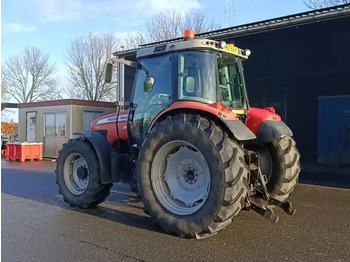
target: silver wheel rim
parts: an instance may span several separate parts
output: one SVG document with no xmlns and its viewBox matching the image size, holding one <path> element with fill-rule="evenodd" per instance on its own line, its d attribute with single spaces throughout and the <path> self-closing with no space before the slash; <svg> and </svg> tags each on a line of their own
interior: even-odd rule
<svg viewBox="0 0 350 262">
<path fill-rule="evenodd" d="M 89 172 L 88 165 L 85 158 L 80 154 L 78 153 L 73 153 L 69 155 L 65 161 L 64 166 L 64 177 L 65 183 L 70 192 L 74 194 L 75 195 L 80 195 L 85 192 L 88 186 L 89 182 Z"/>
<path fill-rule="evenodd" d="M 151 168 L 151 181 L 154 192 L 159 201 L 166 209 L 175 214 L 180 215 L 189 215 L 194 213 L 200 209 L 204 204 L 209 194 L 210 186 L 210 174 L 207 162 L 202 154 L 196 147 L 189 143 L 181 140 L 176 140 L 165 144 L 159 149 L 154 158 Z"/>
</svg>

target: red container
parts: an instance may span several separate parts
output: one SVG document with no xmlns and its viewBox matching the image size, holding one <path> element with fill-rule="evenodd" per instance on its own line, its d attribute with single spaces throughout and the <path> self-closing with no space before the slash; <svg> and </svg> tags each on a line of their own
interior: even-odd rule
<svg viewBox="0 0 350 262">
<path fill-rule="evenodd" d="M 13 143 L 11 144 L 6 144 L 6 159 L 8 160 L 13 159 L 17 159 L 21 161 L 22 162 L 28 159 L 32 160 L 33 159 L 42 160 L 42 143 Z"/>
</svg>

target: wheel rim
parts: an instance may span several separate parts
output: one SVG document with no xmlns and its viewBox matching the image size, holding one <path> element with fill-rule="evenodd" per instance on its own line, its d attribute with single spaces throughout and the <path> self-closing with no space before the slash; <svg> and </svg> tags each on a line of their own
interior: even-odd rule
<svg viewBox="0 0 350 262">
<path fill-rule="evenodd" d="M 210 188 L 210 174 L 207 162 L 201 152 L 193 145 L 184 141 L 178 140 L 164 144 L 157 152 L 154 158 L 151 169 L 151 179 L 154 192 L 159 201 L 166 209 L 175 214 L 180 215 L 189 215 L 194 213 L 200 209 L 204 204 L 208 196 Z"/>
<path fill-rule="evenodd" d="M 89 172 L 88 165 L 85 158 L 80 154 L 78 153 L 73 153 L 69 155 L 65 161 L 64 166 L 64 177 L 65 183 L 70 192 L 74 194 L 75 195 L 80 195 L 85 192 L 88 186 L 89 180 Z"/>
<path fill-rule="evenodd" d="M 260 168 L 263 175 L 263 177 L 264 175 L 267 183 L 270 179 L 272 174 L 273 166 L 272 158 L 270 153 L 266 147 L 264 146 L 262 146 L 258 148 L 257 147 L 256 151 L 260 156 Z"/>
</svg>

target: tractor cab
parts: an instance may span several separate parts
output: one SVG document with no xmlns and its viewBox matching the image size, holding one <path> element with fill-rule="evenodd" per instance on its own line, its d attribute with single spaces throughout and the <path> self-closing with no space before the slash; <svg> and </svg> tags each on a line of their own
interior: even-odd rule
<svg viewBox="0 0 350 262">
<path fill-rule="evenodd" d="M 247 98 L 242 65 L 242 60 L 246 60 L 250 54 L 250 50 L 242 50 L 232 44 L 227 44 L 223 41 L 215 41 L 207 39 L 194 39 L 194 31 L 186 30 L 184 41 L 143 48 L 137 52 L 136 74 L 131 102 L 130 119 L 132 119 L 131 136 L 135 138 L 138 144 L 142 143 L 143 138 L 148 131 L 154 119 L 163 111 L 175 103 L 192 101 L 210 106 L 214 105 L 229 109 L 237 114 L 245 115 L 249 106 Z"/>
</svg>

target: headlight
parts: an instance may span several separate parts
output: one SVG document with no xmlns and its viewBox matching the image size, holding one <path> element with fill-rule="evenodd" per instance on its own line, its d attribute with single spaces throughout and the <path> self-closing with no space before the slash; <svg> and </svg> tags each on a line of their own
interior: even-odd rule
<svg viewBox="0 0 350 262">
<path fill-rule="evenodd" d="M 227 44 L 226 43 L 225 41 L 220 41 L 220 46 L 223 50 L 225 48 Z"/>
<path fill-rule="evenodd" d="M 247 57 L 249 57 L 251 54 L 251 50 L 247 49 L 245 49 L 244 52 Z"/>
</svg>

